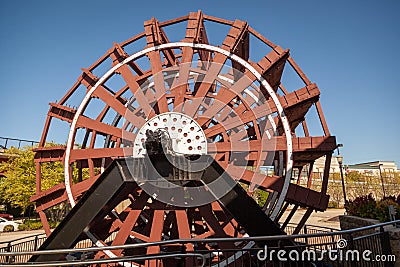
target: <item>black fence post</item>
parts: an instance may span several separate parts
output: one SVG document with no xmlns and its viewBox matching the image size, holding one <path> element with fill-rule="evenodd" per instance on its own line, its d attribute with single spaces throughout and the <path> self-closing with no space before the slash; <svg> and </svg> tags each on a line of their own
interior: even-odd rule
<svg viewBox="0 0 400 267">
<path fill-rule="evenodd" d="M 12 250 L 12 246 L 10 241 L 7 245 L 6 253 L 7 252 L 11 252 Z M 6 262 L 9 263 L 11 261 L 12 257 L 8 256 L 6 256 Z"/>
<path fill-rule="evenodd" d="M 185 257 L 185 256 L 181 258 L 181 261 L 180 266 L 185 267 L 187 266 L 188 257 Z M 186 248 L 185 244 L 182 243 L 181 246 L 181 251 L 179 251 L 183 254 L 186 254 Z"/>
<path fill-rule="evenodd" d="M 390 237 L 389 232 L 387 232 L 385 231 L 383 226 L 381 226 L 380 229 L 380 240 L 382 253 L 387 256 L 392 255 L 392 253 L 390 241 Z M 384 264 L 385 267 L 392 267 L 394 266 L 394 262 L 385 261 Z"/>
<path fill-rule="evenodd" d="M 303 227 L 303 231 L 304 233 L 303 234 L 307 235 L 307 227 L 305 224 Z M 305 244 L 308 245 L 310 245 L 308 243 L 308 239 L 309 238 L 305 237 Z"/>
<path fill-rule="evenodd" d="M 348 237 L 348 242 L 346 248 L 353 250 L 355 249 L 354 241 L 352 233 L 350 233 Z"/>
<path fill-rule="evenodd" d="M 332 245 L 329 247 L 331 247 L 335 246 L 335 242 L 336 244 L 335 239 L 335 235 L 333 233 L 333 229 L 330 229 L 331 234 L 332 233 L 331 237 Z"/>
<path fill-rule="evenodd" d="M 34 245 L 34 251 L 36 251 L 38 247 L 38 235 L 35 236 Z"/>
</svg>

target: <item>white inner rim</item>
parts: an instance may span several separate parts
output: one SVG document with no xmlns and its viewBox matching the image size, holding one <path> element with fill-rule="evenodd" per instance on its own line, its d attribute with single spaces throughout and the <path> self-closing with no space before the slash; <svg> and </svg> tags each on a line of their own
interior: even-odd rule
<svg viewBox="0 0 400 267">
<path fill-rule="evenodd" d="M 277 111 L 282 123 L 286 137 L 287 152 L 286 171 L 285 180 L 279 198 L 271 215 L 271 219 L 274 219 L 277 215 L 284 201 L 290 182 L 293 164 L 292 138 L 289 123 L 282 107 L 273 89 L 257 70 L 251 66 L 248 62 L 236 55 L 221 48 L 206 44 L 200 44 L 180 42 L 174 42 L 146 48 L 130 56 L 107 71 L 98 81 L 86 94 L 77 110 L 71 123 L 70 131 L 68 137 L 64 165 L 65 185 L 68 198 L 72 208 L 76 203 L 73 197 L 70 180 L 70 166 L 69 162 L 70 158 L 70 152 L 73 146 L 74 135 L 76 130 L 76 125 L 79 117 L 82 113 L 84 108 L 89 101 L 94 91 L 119 68 L 123 65 L 128 63 L 150 52 L 169 48 L 190 47 L 197 49 L 207 50 L 219 53 L 240 64 L 250 71 L 265 88 L 273 101 L 277 109 Z"/>
</svg>

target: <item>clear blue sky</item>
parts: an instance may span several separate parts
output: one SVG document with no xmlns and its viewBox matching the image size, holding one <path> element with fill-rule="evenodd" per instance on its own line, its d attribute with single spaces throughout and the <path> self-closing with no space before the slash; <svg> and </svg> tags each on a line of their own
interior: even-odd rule
<svg viewBox="0 0 400 267">
<path fill-rule="evenodd" d="M 345 164 L 377 160 L 394 160 L 400 166 L 399 124 L 400 106 L 400 66 L 400 34 L 400 1 L 322 1 L 318 0 L 292 1 L 239 1 L 203 0 L 103 1 L 16 1 L 0 1 L 0 115 L 0 136 L 37 140 L 40 138 L 48 108 L 48 103 L 61 98 L 77 79 L 83 67 L 88 67 L 116 42 L 121 42 L 143 30 L 143 22 L 153 16 L 162 21 L 181 16 L 200 9 L 207 14 L 231 20 L 238 19 L 245 20 L 259 32 L 282 47 L 291 49 L 291 54 L 311 80 L 317 83 L 321 91 L 323 109 L 332 134 L 344 145 L 342 152 Z"/>
</svg>

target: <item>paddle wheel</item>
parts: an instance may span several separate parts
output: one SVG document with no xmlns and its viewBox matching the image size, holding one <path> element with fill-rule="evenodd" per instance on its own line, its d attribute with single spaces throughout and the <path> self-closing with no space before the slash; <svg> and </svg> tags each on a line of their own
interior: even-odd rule
<svg viewBox="0 0 400 267">
<path fill-rule="evenodd" d="M 163 22 L 152 19 L 145 22 L 143 32 L 121 43 L 115 43 L 99 60 L 83 71 L 77 81 L 59 102 L 51 103 L 39 146 L 35 151 L 37 178 L 36 194 L 32 197 L 47 234 L 50 235 L 48 212 L 63 203 L 74 208 L 52 235 L 78 230 L 68 245 L 74 247 L 80 240 L 89 238 L 98 246 L 115 245 L 176 239 L 194 239 L 214 237 L 240 237 L 248 235 L 281 235 L 299 207 L 308 209 L 295 231 L 299 231 L 313 211 L 322 211 L 327 208 L 329 197 L 326 193 L 331 155 L 336 146 L 335 137 L 331 136 L 319 102 L 320 92 L 317 86 L 309 80 L 286 50 L 268 40 L 243 21 L 230 21 L 202 14 L 199 10 L 186 16 Z M 42 165 L 58 161 L 64 164 L 65 181 L 50 188 L 42 188 Z M 320 191 L 311 189 L 313 162 L 322 156 L 327 156 Z M 63 124 L 68 124 L 68 133 L 65 137 L 66 146 L 46 146 L 53 133 Z M 322 128 L 321 136 L 311 136 L 307 125 L 312 108 Z M 217 245 L 230 249 L 247 246 L 253 246 L 255 242 L 233 243 L 204 244 L 203 250 Z M 99 253 L 95 257 L 114 257 L 133 254 L 137 252 L 119 250 Z M 269 196 L 259 207 L 252 197 L 259 189 Z M 295 170 L 300 173 L 306 171 L 308 177 L 305 183 L 292 175 Z M 153 246 L 141 253 L 153 254 L 167 248 Z M 282 223 L 278 223 L 289 206 L 292 210 Z M 222 43 L 214 42 L 225 31 Z M 47 248 L 51 248 L 50 241 L 58 239 L 54 237 L 49 239 Z M 187 245 L 186 250 L 197 250 L 193 246 Z"/>
</svg>

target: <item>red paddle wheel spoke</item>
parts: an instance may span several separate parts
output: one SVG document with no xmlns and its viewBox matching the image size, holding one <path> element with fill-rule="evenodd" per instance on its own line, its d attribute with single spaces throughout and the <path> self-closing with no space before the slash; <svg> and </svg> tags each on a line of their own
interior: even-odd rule
<svg viewBox="0 0 400 267">
<path fill-rule="evenodd" d="M 327 208 L 329 197 L 326 192 L 332 151 L 337 147 L 335 137 L 331 136 L 319 102 L 320 92 L 317 86 L 309 80 L 286 50 L 274 44 L 240 20 L 230 21 L 205 15 L 199 12 L 160 23 L 154 18 L 144 23 L 144 32 L 112 47 L 98 60 L 85 70 L 59 103 L 51 103 L 40 143 L 35 155 L 37 174 L 36 194 L 32 197 L 47 234 L 51 233 L 47 213 L 63 203 L 72 206 L 75 212 L 104 182 L 117 165 L 125 184 L 114 193 L 87 227 L 77 241 L 87 238 L 95 244 L 104 246 L 153 242 L 175 239 L 199 239 L 215 237 L 239 237 L 261 234 L 250 222 L 260 219 L 281 231 L 275 224 L 289 207 L 307 207 L 308 211 L 300 224 L 304 223 L 313 210 L 321 211 Z M 65 182 L 42 191 L 42 165 L 49 162 L 62 162 L 65 166 Z M 182 248 L 155 245 L 144 249 L 122 249 L 98 253 L 95 258 L 155 254 L 163 252 L 180 252 Z M 231 250 L 254 246 L 254 242 L 222 242 L 216 245 L 206 241 L 195 245 L 189 242 L 185 246 L 186 251 L 211 250 L 217 248 Z M 57 120 L 70 125 L 68 138 L 63 145 L 49 147 L 45 144 L 51 139 L 51 127 L 57 127 Z M 151 160 L 152 166 L 143 163 L 152 153 L 147 146 L 151 134 L 158 134 L 165 148 L 157 160 Z M 312 169 L 315 160 L 326 155 L 326 162 L 320 190 L 312 188 Z M 319 136 L 312 136 L 308 128 L 309 114 L 312 107 L 316 108 L 317 120 L 323 131 Z M 209 265 L 224 261 L 234 264 L 242 255 L 225 252 L 208 258 Z M 214 43 L 208 38 L 214 34 L 210 24 L 224 25 L 228 33 L 221 44 Z M 291 91 L 287 85 L 292 82 L 285 75 L 286 70 L 293 70 L 302 84 Z M 266 49 L 260 61 L 260 51 L 250 53 L 251 38 L 258 39 Z M 262 191 L 267 197 L 262 209 L 248 196 Z M 203 157 L 209 158 L 208 166 L 201 170 L 190 172 Z M 292 179 L 292 171 L 309 170 L 306 179 Z M 164 180 L 157 180 L 157 174 L 148 170 L 156 169 L 158 174 L 169 170 L 168 163 L 174 167 Z M 253 214 L 245 218 L 238 213 L 237 207 L 252 209 Z M 146 266 L 167 266 L 167 261 L 150 260 Z M 184 24 L 183 35 L 170 34 L 180 23 Z M 293 213 L 283 220 L 283 229 L 292 219 Z M 205 171 L 200 179 L 193 178 L 196 173 Z M 133 162 L 130 166 L 121 165 L 122 161 Z M 167 34 L 180 42 L 171 42 Z M 139 267 L 144 262 L 131 262 Z M 226 201 L 228 195 L 237 197 Z M 235 205 L 230 207 L 229 201 L 234 201 Z M 161 162 L 167 165 L 156 167 Z"/>
</svg>

